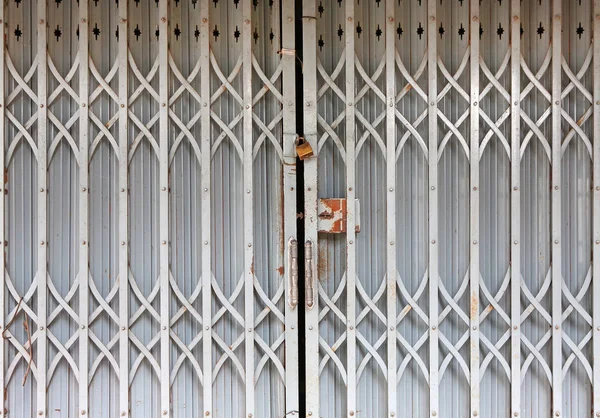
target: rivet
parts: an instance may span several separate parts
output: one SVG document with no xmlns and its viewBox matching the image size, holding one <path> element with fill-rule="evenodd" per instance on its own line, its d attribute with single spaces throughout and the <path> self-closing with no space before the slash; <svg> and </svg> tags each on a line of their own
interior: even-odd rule
<svg viewBox="0 0 600 418">
<path fill-rule="evenodd" d="M 312 416 L 313 415 L 312 411 L 309 411 L 308 414 L 308 416 Z"/>
<path fill-rule="evenodd" d="M 204 243 L 204 245 L 208 245 L 208 241 L 205 240 Z"/>
<path fill-rule="evenodd" d="M 292 17 L 289 17 L 287 18 L 288 22 L 292 22 Z"/>
<path fill-rule="evenodd" d="M 558 416 L 556 417 L 560 416 L 560 412 L 558 411 L 556 411 L 555 414 L 555 416 Z"/>
<path fill-rule="evenodd" d="M 252 247 L 252 244 L 250 243 L 247 244 L 248 247 Z"/>
<path fill-rule="evenodd" d="M 313 326 L 309 326 L 309 330 L 313 330 Z"/>
<path fill-rule="evenodd" d="M 555 105 L 559 105 L 559 101 L 555 101 Z"/>
<path fill-rule="evenodd" d="M 123 108 L 126 106 L 123 104 L 121 104 L 120 107 Z"/>
<path fill-rule="evenodd" d="M 390 328 L 390 331 L 394 331 L 394 326 L 390 326 L 389 330 Z"/>
<path fill-rule="evenodd" d="M 121 192 L 125 192 L 125 188 L 121 188 Z"/>
<path fill-rule="evenodd" d="M 45 23 L 43 19 L 40 19 L 39 23 L 42 24 L 44 24 Z M 40 413 L 41 415 L 41 410 Z"/>
<path fill-rule="evenodd" d="M 204 192 L 208 192 L 208 188 L 204 188 Z"/>
<path fill-rule="evenodd" d="M 558 330 L 560 328 L 559 325 L 555 325 L 555 329 Z"/>
<path fill-rule="evenodd" d="M 203 23 L 207 23 L 208 19 L 207 21 L 207 18 L 203 18 L 202 21 Z"/>
<path fill-rule="evenodd" d="M 247 194 L 250 194 L 251 192 L 248 188 L 246 191 Z"/>
<path fill-rule="evenodd" d="M 82 244 L 83 245 L 85 246 L 86 245 L 86 241 L 83 241 Z"/>
<path fill-rule="evenodd" d="M 477 243 L 477 240 L 474 240 L 473 243 L 475 245 L 477 245 L 478 241 Z"/>
<path fill-rule="evenodd" d="M 475 21 L 479 20 L 478 19 L 478 17 L 477 16 L 473 16 L 472 20 Z"/>
<path fill-rule="evenodd" d="M 162 107 L 166 107 L 166 103 L 162 103 L 162 105 L 161 103 Z"/>
<path fill-rule="evenodd" d="M 595 242 L 596 244 L 600 244 L 600 240 L 596 240 Z"/>
<path fill-rule="evenodd" d="M 42 189 L 41 187 L 40 192 L 43 193 L 44 191 L 43 187 Z"/>
<path fill-rule="evenodd" d="M 82 107 L 84 107 L 85 109 L 86 105 L 85 102 L 84 104 L 83 102 Z"/>
<path fill-rule="evenodd" d="M 246 24 L 249 24 L 250 22 L 251 21 L 247 19 L 243 22 Z"/>
<path fill-rule="evenodd" d="M 85 329 L 85 325 L 81 325 L 81 329 Z"/>
<path fill-rule="evenodd" d="M 86 413 L 83 409 L 81 412 L 81 415 L 85 415 Z"/>
<path fill-rule="evenodd" d="M 246 105 L 245 108 L 248 109 L 251 107 L 248 105 Z"/>
<path fill-rule="evenodd" d="M 312 190 L 311 187 L 307 187 L 309 188 L 306 190 L 311 191 Z"/>
<path fill-rule="evenodd" d="M 209 330 L 209 326 L 205 326 L 205 330 Z"/>
<path fill-rule="evenodd" d="M 43 331 L 44 329 L 43 325 L 42 327 L 41 325 L 39 328 L 40 331 Z"/>
<path fill-rule="evenodd" d="M 162 329 L 165 330 L 168 328 L 165 326 L 163 326 Z"/>
<path fill-rule="evenodd" d="M 391 23 L 392 22 L 394 21 L 394 18 L 390 16 L 388 19 Z"/>
<path fill-rule="evenodd" d="M 596 415 L 598 417 L 600 417 L 600 412 L 597 412 Z"/>
<path fill-rule="evenodd" d="M 436 416 L 437 415 L 436 411 L 432 411 L 432 416 Z"/>
<path fill-rule="evenodd" d="M 293 331 L 295 328 L 295 326 L 292 325 L 291 328 Z"/>
<path fill-rule="evenodd" d="M 121 416 L 126 416 L 126 412 L 122 411 L 121 414 Z"/>
<path fill-rule="evenodd" d="M 474 106 L 478 106 L 478 102 L 476 100 L 473 104 Z"/>
<path fill-rule="evenodd" d="M 515 106 L 518 105 L 518 101 L 514 101 L 513 103 Z"/>
<path fill-rule="evenodd" d="M 518 412 L 514 412 L 513 414 L 516 418 L 517 416 L 518 418 L 519 414 Z"/>
<path fill-rule="evenodd" d="M 208 412 L 207 410 L 205 413 L 206 416 L 209 416 L 210 414 L 209 410 Z"/>
<path fill-rule="evenodd" d="M 431 190 L 435 190 L 435 186 L 431 186 Z"/>
<path fill-rule="evenodd" d="M 395 416 L 395 412 L 390 412 L 390 416 L 393 417 Z"/>
<path fill-rule="evenodd" d="M 392 245 L 394 245 L 394 241 L 390 241 L 390 245 L 394 246 Z"/>
<path fill-rule="evenodd" d="M 514 185 L 513 190 L 517 191 L 519 189 L 516 185 L 515 187 Z"/>
<path fill-rule="evenodd" d="M 477 326 L 473 326 L 472 328 L 473 330 L 477 330 Z"/>
<path fill-rule="evenodd" d="M 436 330 L 438 328 L 436 326 L 432 326 L 432 330 Z"/>
<path fill-rule="evenodd" d="M 600 186 L 596 186 L 596 190 L 599 191 L 600 191 Z"/>
<path fill-rule="evenodd" d="M 165 410 L 163 410 L 162 414 L 165 415 L 167 415 L 169 413 Z"/>
<path fill-rule="evenodd" d="M 81 192 L 85 192 L 87 190 L 84 186 L 81 190 L 83 191 Z"/>
<path fill-rule="evenodd" d="M 350 239 L 349 244 L 352 245 L 353 243 L 352 239 L 351 241 Z"/>
<path fill-rule="evenodd" d="M 40 104 L 40 108 L 43 108 L 44 106 L 44 104 Z"/>
<path fill-rule="evenodd" d="M 515 239 L 514 244 L 517 245 L 518 243 L 517 239 L 516 241 Z"/>
<path fill-rule="evenodd" d="M 559 243 L 559 240 L 555 240 L 554 243 L 557 244 Z"/>
<path fill-rule="evenodd" d="M 350 411 L 349 415 L 352 416 L 354 416 L 354 411 Z"/>
<path fill-rule="evenodd" d="M 121 330 L 124 331 L 125 329 L 124 325 L 123 327 L 122 325 Z"/>
<path fill-rule="evenodd" d="M 435 105 L 435 102 L 431 101 L 433 102 L 430 102 L 430 105 L 433 106 Z"/>
<path fill-rule="evenodd" d="M 121 19 L 121 23 L 126 23 L 127 20 L 125 19 Z"/>
<path fill-rule="evenodd" d="M 478 412 L 477 411 L 473 411 L 473 416 L 478 416 Z"/>
<path fill-rule="evenodd" d="M 353 103 L 352 102 L 348 102 L 348 106 L 353 106 Z"/>
<path fill-rule="evenodd" d="M 432 240 L 431 243 L 434 244 L 437 242 L 434 240 Z"/>
<path fill-rule="evenodd" d="M 519 19 L 519 18 L 516 14 L 514 17 L 513 15 L 513 20 L 516 21 L 520 20 Z"/>
<path fill-rule="evenodd" d="M 478 190 L 478 187 L 473 187 L 473 190 L 476 191 Z"/>
<path fill-rule="evenodd" d="M 121 241 L 121 245 L 124 246 L 125 245 L 125 241 Z"/>
<path fill-rule="evenodd" d="M 166 245 L 166 241 L 163 240 L 162 243 L 162 245 Z"/>
<path fill-rule="evenodd" d="M 392 187 L 390 187 L 389 190 L 391 192 L 395 189 Z"/>
<path fill-rule="evenodd" d="M 351 187 L 350 186 L 348 190 L 351 191 L 354 189 Z"/>
<path fill-rule="evenodd" d="M 38 415 L 42 416 L 43 415 L 43 411 L 39 410 L 41 411 L 38 411 Z"/>
<path fill-rule="evenodd" d="M 352 17 L 348 17 L 347 21 L 348 19 L 348 21 L 352 21 Z"/>
<path fill-rule="evenodd" d="M 430 16 L 430 20 L 433 21 L 435 20 L 435 17 L 434 16 Z"/>
<path fill-rule="evenodd" d="M 252 328 L 248 328 L 248 332 L 252 332 Z"/>
<path fill-rule="evenodd" d="M 352 330 L 355 328 L 353 326 L 349 326 L 349 329 Z"/>
<path fill-rule="evenodd" d="M 513 329 L 516 330 L 518 329 L 518 326 L 514 325 L 516 326 L 513 326 Z"/>
<path fill-rule="evenodd" d="M 44 241 L 41 241 L 40 244 L 42 246 L 44 246 Z"/>
<path fill-rule="evenodd" d="M 555 185 L 555 190 L 558 190 L 559 188 L 558 184 L 556 187 Z"/>
<path fill-rule="evenodd" d="M 162 191 L 166 191 L 167 190 L 166 187 L 162 187 Z"/>
<path fill-rule="evenodd" d="M 166 20 L 166 17 L 162 17 L 161 20 L 162 22 L 166 22 L 167 18 Z"/>
</svg>

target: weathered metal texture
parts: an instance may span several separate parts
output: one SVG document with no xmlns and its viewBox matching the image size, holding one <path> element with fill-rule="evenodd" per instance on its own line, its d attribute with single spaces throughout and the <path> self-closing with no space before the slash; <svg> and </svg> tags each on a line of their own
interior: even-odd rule
<svg viewBox="0 0 600 418">
<path fill-rule="evenodd" d="M 6 265 L 1 281 L 3 341 L 0 380 L 6 393 L 0 413 L 18 417 L 43 416 L 160 416 L 279 417 L 298 410 L 297 312 L 286 306 L 285 236 L 295 237 L 295 210 L 284 212 L 285 207 L 295 208 L 295 103 L 283 99 L 295 96 L 294 5 L 290 0 L 257 4 L 205 0 L 142 2 L 138 1 L 50 0 L 34 2 L 7 1 L 0 15 L 5 37 L 1 53 L 3 89 L 0 106 L 3 146 L 0 157 L 5 173 L 0 211 L 6 231 L 0 230 Z"/>
<path fill-rule="evenodd" d="M 597 362 L 592 362 L 592 316 L 592 286 L 596 300 L 598 288 L 592 274 L 592 243 L 599 242 L 593 209 L 598 197 L 592 182 L 592 162 L 598 150 L 594 133 L 592 87 L 599 93 L 592 35 L 597 26 L 592 1 L 472 1 L 383 2 L 305 1 L 304 42 L 305 136 L 316 151 L 316 158 L 305 161 L 306 236 L 314 239 L 318 231 L 318 204 L 324 199 L 355 195 L 363 203 L 361 233 L 351 237 L 320 235 L 316 250 L 319 291 L 313 310 L 307 312 L 307 411 L 314 416 L 391 416 L 582 417 L 597 413 Z M 390 286 L 389 274 L 397 274 L 397 286 Z M 393 130 L 388 124 L 392 113 L 395 118 Z"/>
</svg>

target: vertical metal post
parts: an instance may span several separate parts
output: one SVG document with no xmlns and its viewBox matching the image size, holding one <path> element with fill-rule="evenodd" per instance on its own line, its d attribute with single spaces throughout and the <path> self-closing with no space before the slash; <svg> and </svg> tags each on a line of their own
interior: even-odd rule
<svg viewBox="0 0 600 418">
<path fill-rule="evenodd" d="M 283 229 L 285 242 L 291 237 L 296 237 L 296 164 L 295 141 L 296 137 L 295 68 L 296 63 L 295 48 L 295 0 L 282 0 L 282 35 L 281 56 L 283 71 L 283 146 L 284 154 L 283 177 L 283 187 L 284 201 L 283 216 L 284 222 Z M 298 308 L 293 309 L 287 302 L 285 308 L 285 322 L 286 394 L 286 416 L 293 416 L 294 412 L 299 410 L 298 375 Z M 288 263 L 288 257 L 284 257 L 286 276 L 291 267 Z M 285 296 L 291 291 L 288 280 L 284 280 L 285 286 Z"/>
<path fill-rule="evenodd" d="M 396 238 L 396 147 L 395 84 L 395 73 L 396 69 L 395 58 L 395 0 L 386 0 L 386 70 L 386 138 L 387 186 L 388 190 L 387 199 L 387 276 L 387 364 L 388 408 L 388 416 L 395 416 L 397 404 L 396 396 L 397 390 L 397 372 L 396 359 L 397 355 L 396 336 L 396 283 L 397 273 L 395 240 Z"/>
<path fill-rule="evenodd" d="M 88 105 L 89 95 L 89 81 L 88 0 L 79 0 L 79 97 L 80 101 L 79 116 L 79 184 L 80 188 L 79 207 L 79 236 L 80 240 L 79 263 L 79 317 L 80 321 L 79 340 L 79 407 L 81 416 L 87 414 L 89 407 L 88 403 L 89 335 L 88 331 L 89 303 L 89 162 L 89 109 Z"/>
<path fill-rule="evenodd" d="M 168 416 L 170 412 L 170 398 L 169 394 L 170 380 L 169 314 L 169 202 L 168 198 L 169 178 L 169 151 L 168 124 L 169 120 L 168 91 L 168 75 L 169 71 L 168 52 L 168 0 L 160 0 L 158 5 L 159 11 L 159 94 L 160 103 L 159 118 L 159 185 L 160 189 L 159 198 L 159 229 L 160 249 L 159 253 L 160 307 L 161 326 L 160 333 L 160 403 L 163 416 Z"/>
<path fill-rule="evenodd" d="M 39 241 L 38 252 L 37 288 L 38 296 L 37 310 L 38 320 L 37 358 L 36 365 L 38 372 L 36 384 L 38 416 L 43 418 L 47 413 L 47 288 L 47 123 L 48 119 L 47 110 L 47 11 L 46 0 L 38 0 L 37 5 L 38 28 L 37 39 L 38 71 L 37 82 L 38 107 L 37 130 L 38 139 L 37 143 L 38 183 L 39 188 L 37 214 L 38 237 Z"/>
<path fill-rule="evenodd" d="M 513 417 L 518 417 L 520 413 L 521 360 L 520 345 L 520 320 L 521 312 L 520 293 L 521 279 L 520 256 L 520 146 L 521 139 L 520 132 L 520 94 L 521 90 L 520 75 L 520 61 L 521 57 L 520 44 L 520 0 L 511 0 L 512 17 L 511 24 L 511 164 L 510 225 L 511 247 L 510 251 L 511 267 L 511 380 L 511 409 Z"/>
<path fill-rule="evenodd" d="M 479 31 L 480 23 L 480 8 L 479 1 L 472 0 L 470 6 L 470 14 L 471 70 L 470 77 L 471 81 L 470 126 L 470 235 L 471 242 L 470 247 L 470 265 L 469 269 L 470 279 L 470 334 L 471 338 L 470 351 L 470 387 L 471 393 L 470 400 L 472 417 L 478 417 L 480 408 L 480 338 L 479 333 L 480 311 L 479 283 L 480 279 L 479 238 L 480 209 L 479 204 L 479 172 L 480 150 L 479 144 L 480 140 L 479 133 L 479 95 L 480 51 Z"/>
<path fill-rule="evenodd" d="M 316 29 L 316 20 L 317 12 L 315 0 L 305 0 L 303 4 L 303 36 L 304 40 L 303 57 L 305 71 L 303 75 L 304 85 L 304 137 L 314 150 L 315 156 L 304 161 L 305 231 L 305 239 L 318 245 L 317 221 L 318 217 L 317 203 L 318 167 L 317 109 L 317 62 L 315 42 L 317 38 Z M 306 376 L 306 412 L 315 417 L 320 417 L 319 397 L 320 393 L 319 384 L 319 299 L 317 290 L 315 295 L 313 308 L 305 310 L 306 360 L 305 366 Z M 313 265 L 318 265 L 319 251 L 313 251 Z"/>
<path fill-rule="evenodd" d="M 561 179 L 562 134 L 561 129 L 561 95 L 562 91 L 561 80 L 562 70 L 561 66 L 562 56 L 561 46 L 562 42 L 562 0 L 553 0 L 552 11 L 553 15 L 552 24 L 552 132 L 552 164 L 551 179 L 552 183 L 551 198 L 551 227 L 552 249 L 551 253 L 552 261 L 551 267 L 552 271 L 552 390 L 553 413 L 556 416 L 560 416 L 562 403 L 562 300 L 561 231 L 561 191 L 560 187 Z"/>
<path fill-rule="evenodd" d="M 346 165 L 347 211 L 346 254 L 347 258 L 346 264 L 347 286 L 346 290 L 347 300 L 347 368 L 347 409 L 349 416 L 353 416 L 356 412 L 357 401 L 356 396 L 356 285 L 355 207 L 355 188 L 356 184 L 355 173 L 356 160 L 355 149 L 356 134 L 354 105 L 355 89 L 355 61 L 354 32 L 355 28 L 354 17 L 354 1 L 346 1 L 346 35 L 346 60 L 345 73 L 346 115 L 345 124 Z"/>
<path fill-rule="evenodd" d="M 128 153 L 128 39 L 128 1 L 121 0 L 118 6 L 118 60 L 119 64 L 118 83 L 119 107 L 118 138 L 119 142 L 118 181 L 119 192 L 118 197 L 118 225 L 119 247 L 119 319 L 120 323 L 119 338 L 119 408 L 123 417 L 129 415 L 129 338 L 128 334 L 129 314 L 129 286 L 128 282 L 129 276 L 129 237 L 128 230 L 129 226 Z"/>
<path fill-rule="evenodd" d="M 429 87 L 428 91 L 429 105 L 429 118 L 428 122 L 429 132 L 428 152 L 429 208 L 429 237 L 430 241 L 429 248 L 429 304 L 430 338 L 430 356 L 429 360 L 430 374 L 430 416 L 436 416 L 439 412 L 439 345 L 438 322 L 439 311 L 438 290 L 439 271 L 438 258 L 438 193 L 437 189 L 438 181 L 438 136 L 437 103 L 437 42 L 436 0 L 428 0 L 428 27 L 427 31 L 428 47 L 428 65 Z"/>
<path fill-rule="evenodd" d="M 244 227 L 244 236 L 245 248 L 244 253 L 245 305 L 245 348 L 246 370 L 245 382 L 246 388 L 246 415 L 252 418 L 255 414 L 255 403 L 254 388 L 255 384 L 254 355 L 254 277 L 253 225 L 254 221 L 253 214 L 253 171 L 252 96 L 252 3 L 246 0 L 243 4 L 243 50 L 242 54 L 243 60 L 243 100 L 244 104 L 243 113 L 243 145 Z"/>
<path fill-rule="evenodd" d="M 600 99 L 600 0 L 594 0 L 593 41 L 593 145 L 593 174 L 592 229 L 593 248 L 592 259 L 592 276 L 593 336 L 593 378 L 592 382 L 593 398 L 593 416 L 597 417 L 600 412 L 600 215 Z"/>
<path fill-rule="evenodd" d="M 5 188 L 6 183 L 3 180 L 0 184 L 0 329 L 5 331 L 5 312 L 6 308 L 5 291 L 5 272 L 6 258 L 5 235 L 5 224 L 6 220 L 5 215 Z M 0 168 L 4 174 L 6 168 L 5 153 L 6 146 L 5 139 L 5 94 L 4 88 L 0 94 Z M 0 342 L 0 387 L 4 390 L 7 388 L 5 374 L 5 355 L 6 343 L 4 340 Z M 0 86 L 5 86 L 5 54 L 6 42 L 0 42 Z M 5 40 L 5 20 L 4 16 L 5 12 L 5 3 L 3 0 L 0 6 L 0 33 Z M 5 396 L 0 396 L 0 413 L 4 413 L 5 407 Z"/>
<path fill-rule="evenodd" d="M 203 392 L 205 416 L 211 416 L 212 412 L 212 299 L 211 235 L 211 173 L 210 98 L 210 76 L 209 45 L 210 37 L 209 30 L 210 26 L 209 17 L 209 0 L 201 0 L 200 6 L 201 16 L 200 28 L 201 32 L 200 42 L 201 54 L 201 70 L 200 74 L 202 106 L 201 113 L 201 151 L 202 157 L 201 168 L 201 225 L 203 245 L 202 256 L 202 286 L 203 354 Z"/>
</svg>

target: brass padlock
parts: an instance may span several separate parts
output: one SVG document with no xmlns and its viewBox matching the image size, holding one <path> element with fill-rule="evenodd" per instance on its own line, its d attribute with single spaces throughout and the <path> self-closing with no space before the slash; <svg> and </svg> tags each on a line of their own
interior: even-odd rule
<svg viewBox="0 0 600 418">
<path fill-rule="evenodd" d="M 302 137 L 298 137 L 296 145 L 296 150 L 297 154 L 301 161 L 314 155 L 313 150 L 310 144 Z"/>
</svg>

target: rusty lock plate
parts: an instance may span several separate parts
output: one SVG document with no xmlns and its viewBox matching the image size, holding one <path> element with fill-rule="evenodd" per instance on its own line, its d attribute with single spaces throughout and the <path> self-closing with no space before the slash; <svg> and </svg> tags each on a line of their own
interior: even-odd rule
<svg viewBox="0 0 600 418">
<path fill-rule="evenodd" d="M 318 200 L 318 231 L 322 233 L 345 233 L 347 230 L 347 198 L 322 198 Z M 359 200 L 355 198 L 355 221 L 356 219 L 355 230 L 356 233 L 360 232 L 360 209 Z"/>
</svg>

